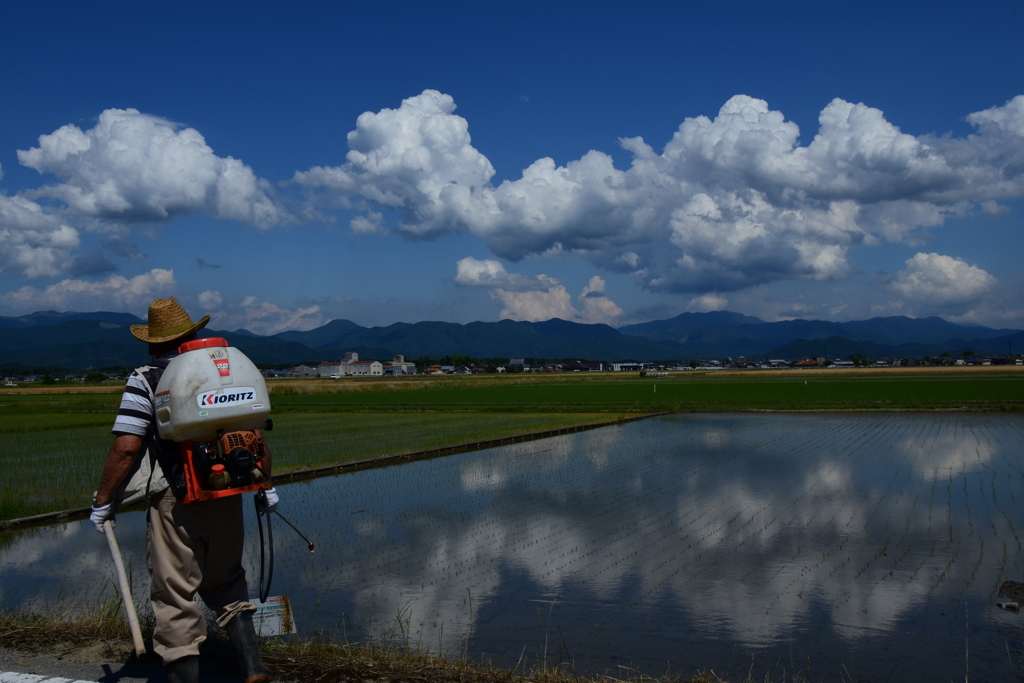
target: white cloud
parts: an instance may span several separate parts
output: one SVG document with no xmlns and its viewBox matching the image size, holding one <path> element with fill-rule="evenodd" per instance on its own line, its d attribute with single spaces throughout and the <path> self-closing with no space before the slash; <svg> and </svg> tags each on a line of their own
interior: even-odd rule
<svg viewBox="0 0 1024 683">
<path fill-rule="evenodd" d="M 729 303 L 728 299 L 715 293 L 708 293 L 692 299 L 686 309 L 689 312 L 709 312 L 725 310 Z"/>
<path fill-rule="evenodd" d="M 631 272 L 649 289 L 695 292 L 727 292 L 789 278 L 840 279 L 852 272 L 846 255 L 853 246 L 877 244 L 881 239 L 912 242 L 919 239 L 919 230 L 971 212 L 977 204 L 986 213 L 999 212 L 997 201 L 1024 195 L 1024 97 L 967 117 L 978 132 L 965 138 L 905 135 L 880 110 L 836 98 L 821 111 L 818 131 L 808 146 L 799 145 L 799 127 L 758 99 L 739 94 L 726 102 L 715 117 L 686 118 L 660 155 L 639 137 L 619 141 L 634 157 L 628 170 L 616 169 L 610 156 L 595 150 L 561 167 L 548 158 L 538 159 L 519 178 L 493 186 L 494 167 L 472 144 L 466 120 L 454 114 L 453 98 L 430 89 L 392 109 L 363 113 L 348 138 L 350 149 L 345 164 L 295 173 L 294 182 L 323 189 L 335 199 L 367 201 L 399 211 L 398 231 L 416 239 L 453 231 L 470 232 L 484 239 L 497 256 L 515 261 L 529 255 L 576 254 L 609 271 Z M 563 297 L 551 294 L 550 309 L 559 309 Z"/>
<path fill-rule="evenodd" d="M 512 292 L 501 289 L 494 290 L 493 296 L 505 306 L 500 314 L 500 318 L 520 321 L 542 321 L 556 318 L 571 320 L 579 316 L 579 312 L 572 304 L 572 298 L 563 285 L 556 285 L 547 290 L 522 292 Z"/>
<path fill-rule="evenodd" d="M 905 262 L 907 269 L 898 273 L 896 277 L 889 285 L 890 289 L 910 302 L 918 304 L 945 305 L 969 304 L 977 301 L 991 290 L 996 283 L 996 279 L 984 270 L 953 257 L 932 253 L 919 253 Z"/>
<path fill-rule="evenodd" d="M 322 326 L 325 322 L 320 306 L 315 304 L 307 307 L 299 307 L 293 310 L 282 308 L 255 295 L 244 296 L 239 302 L 226 302 L 218 291 L 206 291 L 199 295 L 198 301 L 203 310 L 211 315 L 211 327 L 228 331 L 244 329 L 259 335 L 270 335 L 289 330 L 307 330 Z"/>
<path fill-rule="evenodd" d="M 494 288 L 491 293 L 492 297 L 504 305 L 500 318 L 521 321 L 542 321 L 555 318 L 584 323 L 613 323 L 623 311 L 610 299 L 602 294 L 607 286 L 600 276 L 593 276 L 578 297 L 581 304 L 580 309 L 573 305 L 572 298 L 564 286 L 555 279 L 542 274 L 533 278 L 516 273 L 509 273 L 501 262 L 494 260 L 478 260 L 468 256 L 458 262 L 455 281 L 462 286 L 485 286 Z"/>
<path fill-rule="evenodd" d="M 627 251 L 616 257 L 615 260 L 624 264 L 630 268 L 635 269 L 639 266 L 641 259 L 637 254 L 631 251 Z"/>
<path fill-rule="evenodd" d="M 217 157 L 198 131 L 131 109 L 108 109 L 99 116 L 96 126 L 85 131 L 70 123 L 49 134 L 40 136 L 38 147 L 18 151 L 19 162 L 42 173 L 51 173 L 63 181 L 28 193 L 31 198 L 46 197 L 63 201 L 72 213 L 124 223 L 168 220 L 176 216 L 203 212 L 215 217 L 235 220 L 266 228 L 289 220 L 289 215 L 270 198 L 270 183 L 256 177 L 251 168 L 233 157 Z"/>
<path fill-rule="evenodd" d="M 218 291 L 208 290 L 201 293 L 198 297 L 199 305 L 205 310 L 210 310 L 219 308 L 223 303 L 223 299 L 221 295 Z"/>
<path fill-rule="evenodd" d="M 519 291 L 527 291 L 547 288 L 559 284 L 558 279 L 542 274 L 535 277 L 527 276 L 517 273 L 508 273 L 501 261 L 491 260 L 479 260 L 469 257 L 458 260 L 455 283 L 465 286 L 477 286 L 500 287 L 506 290 Z"/>
<path fill-rule="evenodd" d="M 78 247 L 80 243 L 78 231 L 64 223 L 60 218 L 48 213 L 37 203 L 20 196 L 10 197 L 0 194 L 0 272 L 13 273 L 30 279 L 58 275 L 68 262 L 70 251 Z"/>
<path fill-rule="evenodd" d="M 399 110 L 385 109 L 377 113 L 366 112 L 358 117 L 355 130 L 349 133 L 347 163 L 338 167 L 318 167 L 294 174 L 294 182 L 311 187 L 326 187 L 348 194 L 361 196 L 382 206 L 401 210 L 401 228 L 408 233 L 423 236 L 447 231 L 458 218 L 459 206 L 474 201 L 471 193 L 488 185 L 495 172 L 489 161 L 471 145 L 467 120 L 453 114 L 456 105 L 451 97 L 433 90 L 426 90 L 420 95 L 404 100 Z"/>
<path fill-rule="evenodd" d="M 176 282 L 172 270 L 155 269 L 129 279 L 122 276 L 113 275 L 99 282 L 73 279 L 66 279 L 42 289 L 26 286 L 18 290 L 0 295 L 0 307 L 10 310 L 33 311 L 49 309 L 60 310 L 127 310 L 144 314 L 149 304 L 156 298 L 161 298 L 173 292 Z"/>
<path fill-rule="evenodd" d="M 589 295 L 604 292 L 606 285 L 606 281 L 599 276 L 595 275 L 590 280 L 581 293 L 581 298 L 587 297 Z"/>
<path fill-rule="evenodd" d="M 971 114 L 966 118 L 970 123 L 979 127 L 993 126 L 1008 134 L 1024 137 L 1024 95 L 1019 95 L 1002 106 L 992 108 Z"/>
<path fill-rule="evenodd" d="M 388 232 L 383 222 L 383 217 L 381 213 L 377 212 L 370 212 L 364 216 L 355 216 L 350 222 L 350 228 L 353 232 L 361 234 L 383 234 Z"/>
</svg>

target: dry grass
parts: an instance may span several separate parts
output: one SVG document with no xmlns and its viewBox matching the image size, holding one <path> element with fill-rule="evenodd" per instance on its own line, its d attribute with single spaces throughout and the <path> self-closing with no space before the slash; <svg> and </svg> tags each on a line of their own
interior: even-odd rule
<svg viewBox="0 0 1024 683">
<path fill-rule="evenodd" d="M 316 638 L 310 641 L 266 639 L 261 643 L 261 657 L 277 681 L 311 683 L 569 683 L 807 683 L 813 679 L 798 673 L 771 672 L 755 679 L 751 670 L 730 678 L 708 670 L 686 677 L 671 672 L 653 678 L 624 667 L 602 674 L 578 674 L 568 664 L 546 665 L 540 662 L 521 661 L 510 669 L 498 668 L 485 659 L 478 662 L 427 653 L 385 643 L 346 643 Z M 130 634 L 120 602 L 113 598 L 85 614 L 73 615 L 68 611 L 43 614 L 24 612 L 0 612 L 0 646 L 24 653 L 70 654 L 88 651 L 92 661 L 105 661 L 113 665 L 129 663 L 134 657 Z M 237 676 L 230 647 L 223 633 L 211 624 L 210 637 L 200 650 L 203 669 Z M 149 646 L 152 633 L 152 619 L 143 617 L 143 636 Z"/>
<path fill-rule="evenodd" d="M 110 656 L 119 659 L 133 651 L 131 633 L 120 601 L 116 596 L 80 614 L 76 613 L 72 608 L 63 608 L 44 613 L 24 611 L 0 611 L 0 646 L 27 652 L 51 652 L 84 647 L 100 643 L 107 644 Z M 151 624 L 147 624 L 150 634 L 152 630 Z"/>
<path fill-rule="evenodd" d="M 0 387 L 0 396 L 11 395 L 72 395 L 95 394 L 107 394 L 120 395 L 124 389 L 124 382 L 95 386 L 67 385 L 35 385 L 27 384 L 14 387 Z"/>
<path fill-rule="evenodd" d="M 623 681 L 647 681 L 665 683 L 727 683 L 727 679 L 722 678 L 712 672 L 702 672 L 692 677 L 669 675 L 653 678 L 623 668 L 614 675 L 585 675 L 574 673 L 568 665 L 542 666 L 521 662 L 511 669 L 496 668 L 486 660 L 474 663 L 464 658 L 452 658 L 426 653 L 378 646 L 342 644 L 328 641 L 315 640 L 310 642 L 295 641 L 288 643 L 277 641 L 264 643 L 262 654 L 264 661 L 279 679 L 285 681 L 307 681 L 319 683 L 339 683 L 345 681 L 386 681 L 393 683 L 615 683 Z"/>
</svg>

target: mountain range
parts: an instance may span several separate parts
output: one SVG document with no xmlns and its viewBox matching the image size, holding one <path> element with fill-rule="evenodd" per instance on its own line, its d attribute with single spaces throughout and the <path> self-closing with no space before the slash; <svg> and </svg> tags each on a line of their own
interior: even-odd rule
<svg viewBox="0 0 1024 683">
<path fill-rule="evenodd" d="M 816 320 L 765 321 L 726 310 L 708 313 L 686 313 L 672 318 L 616 328 L 600 324 L 581 324 L 558 319 L 536 322 L 499 321 L 462 324 L 442 322 L 397 323 L 383 327 L 364 327 L 347 320 L 335 320 L 310 331 L 286 331 L 266 337 L 244 330 L 203 330 L 203 336 L 222 336 L 257 363 L 292 364 L 337 360 L 350 350 L 365 358 L 388 359 L 399 353 L 411 360 L 427 357 L 436 359 L 456 354 L 477 358 L 513 358 L 615 360 L 676 360 L 731 357 L 797 359 L 819 356 L 842 358 L 858 353 L 867 357 L 917 357 L 969 351 L 979 355 L 1006 354 L 1014 348 L 1024 351 L 1024 331 L 960 325 L 936 317 L 916 319 L 899 316 L 841 323 Z M 19 317 L 0 317 L 0 366 L 47 367 L 74 370 L 111 366 L 131 367 L 147 362 L 146 347 L 131 336 L 127 326 L 146 322 L 129 313 L 42 311 Z"/>
</svg>

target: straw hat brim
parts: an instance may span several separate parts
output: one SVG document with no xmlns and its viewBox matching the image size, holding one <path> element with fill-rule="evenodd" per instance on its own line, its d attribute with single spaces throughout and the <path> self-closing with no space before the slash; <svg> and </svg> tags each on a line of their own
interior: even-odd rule
<svg viewBox="0 0 1024 683">
<path fill-rule="evenodd" d="M 172 328 L 171 330 L 164 330 L 169 333 L 159 336 L 150 336 L 150 325 L 132 325 L 130 329 L 132 335 L 141 341 L 148 343 L 162 343 L 169 342 L 184 337 L 197 331 L 206 326 L 210 319 L 210 315 L 206 315 L 194 323 L 190 323 L 185 329 Z"/>
</svg>

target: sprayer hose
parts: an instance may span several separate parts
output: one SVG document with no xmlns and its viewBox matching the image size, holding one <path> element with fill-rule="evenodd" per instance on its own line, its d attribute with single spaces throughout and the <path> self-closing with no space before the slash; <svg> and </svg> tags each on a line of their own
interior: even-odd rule
<svg viewBox="0 0 1024 683">
<path fill-rule="evenodd" d="M 260 538 L 260 572 L 259 599 L 261 603 L 265 603 L 269 596 L 273 576 L 274 560 L 274 547 L 272 535 L 272 527 L 265 490 L 261 488 L 255 495 L 254 500 Z M 265 586 L 264 581 L 265 553 L 266 547 L 269 547 L 269 563 Z M 267 530 L 267 545 L 264 541 L 262 518 L 266 514 Z"/>
</svg>

